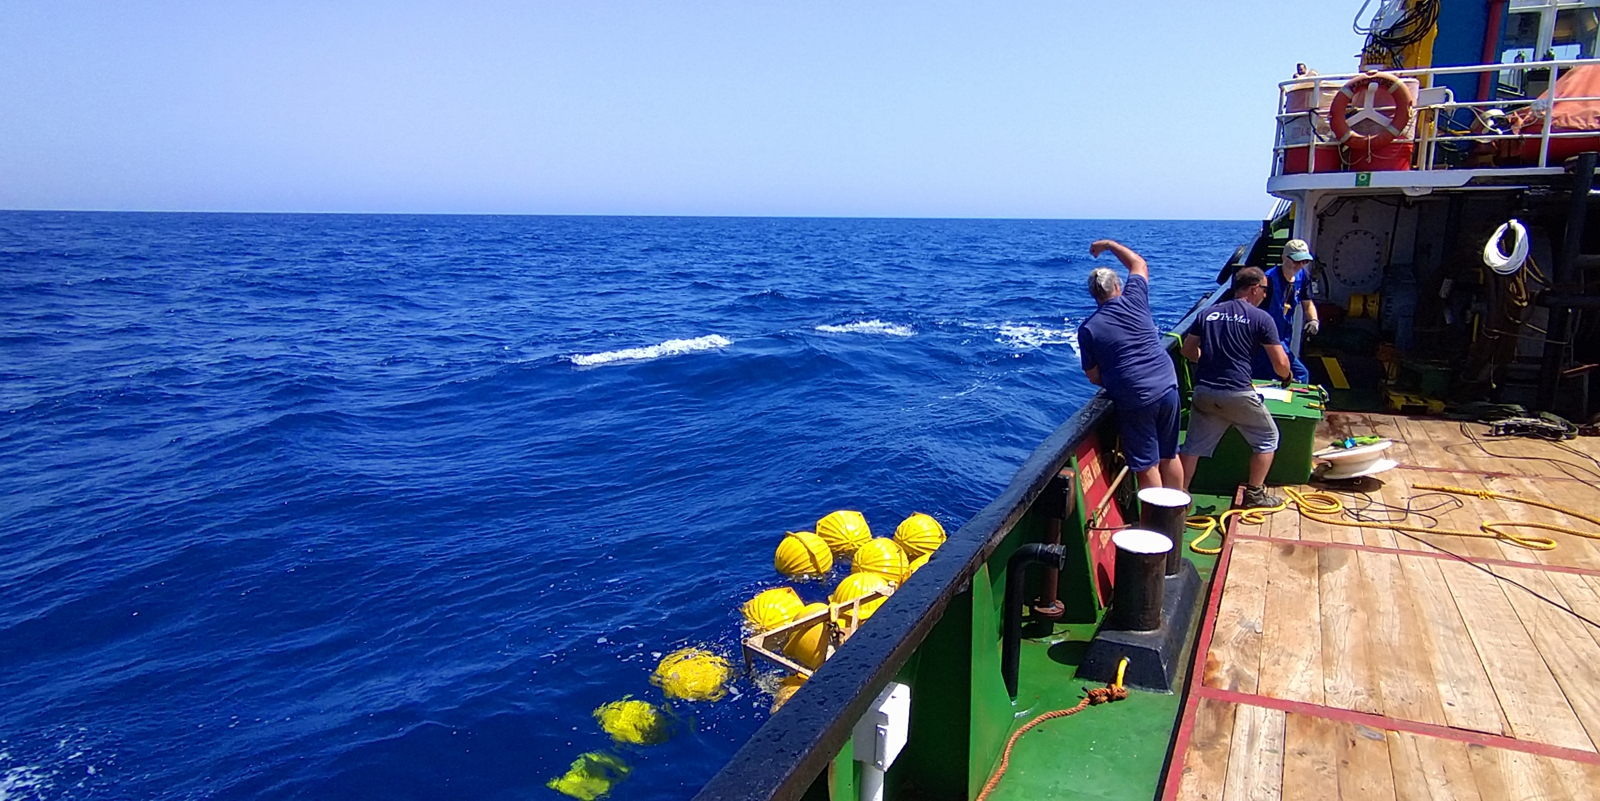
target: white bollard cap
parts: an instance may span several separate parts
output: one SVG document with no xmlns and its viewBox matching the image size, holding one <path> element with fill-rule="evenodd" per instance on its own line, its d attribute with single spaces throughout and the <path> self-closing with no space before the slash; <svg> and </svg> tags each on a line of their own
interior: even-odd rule
<svg viewBox="0 0 1600 801">
<path fill-rule="evenodd" d="M 1164 554 L 1170 552 L 1174 546 L 1172 540 L 1165 535 L 1152 531 L 1141 529 L 1127 529 L 1114 533 L 1112 541 L 1119 550 L 1143 554 Z"/>
<path fill-rule="evenodd" d="M 1139 490 L 1137 496 L 1141 503 L 1156 506 L 1170 508 L 1182 508 L 1187 509 L 1192 501 L 1191 495 L 1175 488 L 1153 487 Z"/>
</svg>

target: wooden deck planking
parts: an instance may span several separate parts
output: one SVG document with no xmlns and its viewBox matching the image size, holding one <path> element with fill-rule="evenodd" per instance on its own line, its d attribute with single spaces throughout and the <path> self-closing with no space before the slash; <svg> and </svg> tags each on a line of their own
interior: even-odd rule
<svg viewBox="0 0 1600 801">
<path fill-rule="evenodd" d="M 1337 797 L 1339 793 L 1338 774 L 1337 724 L 1325 718 L 1289 713 L 1286 718 L 1283 775 L 1283 798 L 1295 801 L 1320 801 Z"/>
<path fill-rule="evenodd" d="M 1321 619 L 1320 623 L 1323 689 L 1324 703 L 1330 706 L 1377 714 L 1383 713 L 1375 691 L 1376 683 L 1368 637 L 1371 627 L 1364 599 L 1369 594 L 1361 587 L 1362 579 L 1356 552 L 1347 549 L 1317 548 Z"/>
<path fill-rule="evenodd" d="M 1588 764 L 1554 756 L 1402 730 L 1375 727 L 1316 714 L 1289 712 L 1248 704 L 1199 697 L 1194 729 L 1178 786 L 1170 797 L 1187 801 L 1225 799 L 1397 799 L 1401 801 L 1498 801 L 1502 799 L 1566 799 L 1600 801 L 1600 764 Z"/>
<path fill-rule="evenodd" d="M 1442 481 L 1436 474 L 1399 470 L 1384 475 L 1393 476 L 1390 483 L 1398 485 L 1394 491 L 1402 497 L 1409 498 L 1426 495 L 1416 503 L 1417 507 L 1425 508 L 1444 502 L 1443 506 L 1426 513 L 1437 519 L 1439 530 L 1477 531 L 1483 513 L 1477 505 L 1480 500 L 1469 496 L 1438 493 L 1432 490 L 1418 490 L 1415 485 L 1436 486 L 1454 485 L 1463 476 L 1452 476 L 1450 481 Z M 1484 559 L 1504 559 L 1504 553 L 1496 542 L 1489 538 L 1447 534 L 1413 533 L 1397 536 L 1397 547 L 1408 550 L 1433 550 Z M 1408 523 L 1425 528 L 1426 519 L 1417 517 Z M 1455 499 L 1463 505 L 1457 508 L 1445 499 Z"/>
<path fill-rule="evenodd" d="M 1386 716 L 1448 726 L 1437 685 L 1420 644 L 1425 636 L 1421 615 L 1414 601 L 1401 584 L 1400 557 L 1385 553 L 1358 552 L 1358 564 L 1362 576 L 1363 602 L 1368 611 L 1369 648 L 1378 656 L 1375 667 L 1378 697 Z"/>
<path fill-rule="evenodd" d="M 1318 552 L 1315 548 L 1290 544 L 1270 545 L 1263 622 L 1260 675 L 1257 692 L 1262 695 L 1317 704 L 1323 704 L 1323 684 L 1320 628 L 1313 624 L 1321 618 L 1318 584 Z"/>
<path fill-rule="evenodd" d="M 1594 751 L 1595 747 L 1497 581 L 1474 566 L 1444 559 L 1439 564 L 1515 737 L 1585 751 Z"/>
<path fill-rule="evenodd" d="M 1404 732 L 1390 731 L 1386 733 L 1398 801 L 1443 801 L 1448 798 L 1457 801 L 1494 801 L 1493 797 L 1485 799 L 1480 794 L 1466 744 L 1458 742 Z"/>
<path fill-rule="evenodd" d="M 1255 541 L 1239 541 L 1232 546 L 1228 575 L 1214 627 L 1212 645 L 1205 662 L 1204 683 L 1209 686 L 1252 693 L 1256 692 L 1261 661 L 1261 649 L 1268 556 L 1272 545 Z"/>
<path fill-rule="evenodd" d="M 1512 571 L 1507 569 L 1500 574 L 1515 573 L 1514 578 L 1522 587 L 1501 585 L 1505 594 L 1576 716 L 1593 743 L 1600 743 L 1600 646 L 1591 635 L 1595 629 L 1573 615 L 1570 608 L 1564 609 L 1533 595 L 1537 593 L 1557 603 L 1564 603 L 1563 596 L 1547 574 L 1537 571 Z"/>
<path fill-rule="evenodd" d="M 1515 496 L 1536 500 L 1581 512 L 1592 510 L 1600 500 L 1600 493 L 1594 493 L 1585 486 L 1566 482 L 1541 482 L 1537 479 L 1519 478 L 1485 479 L 1487 487 Z M 1561 532 L 1529 528 L 1517 531 L 1552 538 L 1558 543 L 1556 551 L 1534 551 L 1537 560 L 1546 563 L 1600 570 L 1600 540 Z M 1590 531 L 1600 535 L 1594 523 L 1556 511 L 1516 501 L 1501 500 L 1496 503 L 1504 512 L 1505 519 L 1543 522 L 1567 527 L 1577 531 Z M 1588 490 L 1595 497 L 1587 498 L 1576 497 L 1579 489 Z M 1508 549 L 1517 547 L 1508 543 Z"/>
<path fill-rule="evenodd" d="M 1423 634 L 1421 645 L 1437 690 L 1446 723 L 1452 727 L 1500 735 L 1509 734 L 1497 697 L 1463 619 L 1436 560 L 1424 558 L 1399 558 L 1406 591 L 1413 597 L 1423 616 Z"/>
<path fill-rule="evenodd" d="M 1217 801 L 1223 797 L 1236 711 L 1236 704 L 1208 699 L 1199 699 L 1191 741 L 1191 746 L 1185 757 L 1177 798 L 1181 801 Z"/>
<path fill-rule="evenodd" d="M 1546 576 L 1556 588 L 1561 598 L 1573 612 L 1586 618 L 1583 627 L 1596 643 L 1600 643 L 1600 582 L 1592 584 L 1583 576 L 1551 572 Z"/>
<path fill-rule="evenodd" d="M 1188 799 L 1321 798 L 1475 799 L 1524 798 L 1600 798 L 1600 765 L 1562 759 L 1560 748 L 1593 753 L 1600 742 L 1600 630 L 1575 615 L 1600 622 L 1600 576 L 1549 570 L 1545 565 L 1600 571 L 1600 541 L 1556 533 L 1556 551 L 1531 551 L 1494 538 L 1423 534 L 1416 538 L 1386 529 L 1327 525 L 1288 512 L 1272 515 L 1260 526 L 1239 525 L 1235 541 L 1201 681 L 1205 687 L 1228 691 L 1228 701 L 1202 694 L 1189 700 L 1195 728 L 1172 797 Z M 1318 440 L 1373 433 L 1407 441 L 1390 455 L 1429 468 L 1392 470 L 1367 492 L 1374 501 L 1403 509 L 1419 483 L 1489 489 L 1585 510 L 1600 507 L 1600 488 L 1566 478 L 1544 482 L 1534 460 L 1497 460 L 1476 449 L 1453 422 L 1340 413 L 1318 430 Z M 1435 511 L 1440 528 L 1474 531 L 1483 519 L 1539 520 L 1586 529 L 1591 524 L 1523 503 L 1453 495 L 1463 502 L 1460 509 Z M 1570 614 L 1447 554 L 1468 558 L 1572 608 Z M 1497 747 L 1485 736 L 1526 741 L 1528 746 Z M 1253 695 L 1277 700 L 1262 705 L 1229 702 Z"/>
<path fill-rule="evenodd" d="M 1242 704 L 1237 708 L 1223 796 L 1224 801 L 1262 801 L 1281 798 L 1284 767 L 1284 744 L 1286 715 L 1283 711 Z"/>
<path fill-rule="evenodd" d="M 1392 799 L 1397 797 L 1387 740 L 1384 731 L 1353 723 L 1339 723 L 1337 729 L 1339 797 L 1343 799 Z"/>
<path fill-rule="evenodd" d="M 1566 792 L 1550 761 L 1537 756 L 1521 752 L 1480 746 L 1468 746 L 1468 753 L 1481 787 L 1493 787 L 1494 794 L 1484 793 L 1487 798 L 1517 799 L 1521 801 L 1567 801 L 1570 797 Z"/>
</svg>

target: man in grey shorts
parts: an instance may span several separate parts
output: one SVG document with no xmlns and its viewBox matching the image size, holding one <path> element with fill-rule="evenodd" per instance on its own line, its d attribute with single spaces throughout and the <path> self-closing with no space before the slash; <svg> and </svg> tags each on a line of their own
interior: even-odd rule
<svg viewBox="0 0 1600 801">
<path fill-rule="evenodd" d="M 1179 452 L 1187 486 L 1192 482 L 1199 458 L 1210 456 L 1230 426 L 1236 427 L 1254 452 L 1249 460 L 1248 479 L 1241 506 L 1247 508 L 1275 506 L 1282 500 L 1266 492 L 1264 483 L 1278 445 L 1278 428 L 1251 381 L 1252 358 L 1257 348 L 1264 348 L 1276 374 L 1288 386 L 1292 370 L 1271 315 L 1257 307 L 1267 293 L 1266 277 L 1259 268 L 1245 267 L 1233 275 L 1233 299 L 1213 305 L 1201 313 L 1185 337 L 1182 348 L 1185 358 L 1198 363 L 1187 437 Z"/>
</svg>

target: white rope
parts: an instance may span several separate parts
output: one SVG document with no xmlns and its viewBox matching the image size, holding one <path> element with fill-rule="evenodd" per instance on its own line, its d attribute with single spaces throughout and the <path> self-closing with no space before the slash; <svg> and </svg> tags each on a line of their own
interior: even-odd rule
<svg viewBox="0 0 1600 801">
<path fill-rule="evenodd" d="M 1524 226 L 1515 218 L 1500 226 L 1486 244 L 1483 251 L 1483 263 L 1497 274 L 1507 276 L 1512 275 L 1521 269 L 1527 258 L 1529 251 L 1527 232 Z M 1512 252 L 1509 256 L 1502 250 L 1502 241 L 1508 230 L 1514 232 L 1515 242 Z"/>
</svg>

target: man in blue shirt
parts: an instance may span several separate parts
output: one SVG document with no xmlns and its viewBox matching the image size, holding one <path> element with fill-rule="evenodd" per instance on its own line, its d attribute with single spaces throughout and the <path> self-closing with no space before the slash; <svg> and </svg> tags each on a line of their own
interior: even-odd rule
<svg viewBox="0 0 1600 801">
<path fill-rule="evenodd" d="M 1277 325 L 1258 305 L 1267 293 L 1266 279 L 1260 268 L 1246 267 L 1233 276 L 1234 299 L 1215 304 L 1202 312 L 1184 338 L 1182 354 L 1197 365 L 1188 432 L 1180 455 L 1185 477 L 1185 490 L 1192 479 L 1199 459 L 1211 455 L 1229 427 L 1236 427 L 1253 450 L 1248 467 L 1248 479 L 1241 506 L 1247 508 L 1277 506 L 1281 499 L 1267 493 L 1264 486 L 1278 443 L 1278 428 L 1252 383 L 1250 366 L 1255 352 L 1264 351 L 1278 378 L 1286 383 L 1292 378 L 1288 358 L 1279 340 Z"/>
<path fill-rule="evenodd" d="M 1280 266 L 1266 271 L 1266 299 L 1262 307 L 1274 319 L 1280 343 L 1284 345 L 1290 362 L 1292 378 L 1298 383 L 1308 383 L 1309 372 L 1296 353 L 1288 347 L 1292 339 L 1294 313 L 1297 306 L 1304 310 L 1303 335 L 1307 337 L 1317 334 L 1321 327 L 1312 296 L 1308 269 L 1313 260 L 1306 241 L 1292 238 L 1285 245 Z M 1272 379 L 1275 375 L 1275 369 L 1264 351 L 1257 351 L 1252 361 L 1252 372 L 1256 379 Z"/>
<path fill-rule="evenodd" d="M 1136 473 L 1141 488 L 1164 487 L 1178 488 L 1183 479 L 1177 452 L 1179 401 L 1175 368 L 1161 341 L 1149 305 L 1148 268 L 1144 259 L 1127 247 L 1110 239 L 1093 242 L 1089 252 L 1096 258 L 1110 250 L 1129 271 L 1125 287 L 1111 268 L 1096 268 L 1089 274 L 1088 289 L 1100 307 L 1079 326 L 1078 339 L 1082 367 L 1092 383 L 1102 386 L 1115 403 L 1123 453 L 1130 469 Z"/>
</svg>

